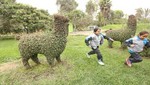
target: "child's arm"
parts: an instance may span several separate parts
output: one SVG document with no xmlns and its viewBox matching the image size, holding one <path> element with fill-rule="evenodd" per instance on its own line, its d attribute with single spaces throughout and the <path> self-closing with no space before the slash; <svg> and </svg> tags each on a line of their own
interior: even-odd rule
<svg viewBox="0 0 150 85">
<path fill-rule="evenodd" d="M 149 39 L 145 45 L 146 47 L 150 47 L 150 41 Z"/>
<path fill-rule="evenodd" d="M 114 41 L 112 38 L 108 37 L 107 36 L 102 34 L 102 35 L 104 38 L 105 39 L 112 41 Z"/>
<path fill-rule="evenodd" d="M 133 42 L 133 40 L 131 38 L 127 40 L 126 39 L 125 44 L 129 47 L 134 47 Z"/>
<path fill-rule="evenodd" d="M 91 38 L 93 37 L 89 36 L 87 38 L 86 36 L 85 42 L 88 47 L 89 45 L 89 41 L 93 39 Z"/>
</svg>

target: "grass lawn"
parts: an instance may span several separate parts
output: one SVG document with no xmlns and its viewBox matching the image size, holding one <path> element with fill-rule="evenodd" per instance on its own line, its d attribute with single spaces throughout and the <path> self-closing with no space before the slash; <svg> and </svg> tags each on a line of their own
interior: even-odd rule
<svg viewBox="0 0 150 85">
<path fill-rule="evenodd" d="M 138 32 L 145 30 L 149 31 L 150 29 L 150 24 L 148 23 L 139 23 L 138 22 L 137 27 L 136 33 L 140 33 Z M 114 30 L 117 29 L 125 28 L 126 24 L 114 24 L 110 25 L 107 25 L 103 27 L 102 28 L 102 29 L 107 30 L 111 29 L 110 28 Z"/>
<path fill-rule="evenodd" d="M 122 24 L 110 24 L 112 25 L 107 25 L 102 27 L 102 29 L 109 30 L 110 29 L 114 29 L 112 30 L 117 29 L 124 28 L 125 24 L 120 25 Z"/>
<path fill-rule="evenodd" d="M 118 42 L 114 42 L 114 48 L 111 49 L 107 47 L 107 41 L 105 41 L 103 45 L 100 48 L 102 54 L 104 59 L 105 65 L 106 66 L 100 66 L 97 61 L 96 55 L 92 55 L 90 59 L 86 57 L 85 53 L 86 53 L 91 50 L 85 45 L 84 40 L 86 36 L 69 36 L 68 38 L 68 42 L 65 50 L 62 54 L 61 57 L 63 62 L 59 64 L 57 62 L 55 67 L 54 68 L 50 68 L 50 67 L 46 61 L 46 58 L 41 55 L 39 57 L 42 64 L 37 66 L 31 61 L 30 62 L 32 69 L 28 70 L 25 70 L 21 62 L 17 62 L 20 66 L 18 68 L 1 72 L 0 75 L 0 85 L 150 85 L 150 77 L 149 79 L 150 73 L 150 59 L 148 58 L 144 58 L 142 63 L 133 64 L 133 67 L 129 68 L 123 64 L 125 60 L 129 55 L 127 51 L 128 50 L 123 50 L 119 49 L 120 45 L 120 43 Z M 10 61 L 16 60 L 21 61 L 17 59 L 20 57 L 19 56 L 18 48 L 17 46 L 18 42 L 14 40 L 2 40 L 4 41 L 0 41 L 0 62 L 2 63 Z"/>
<path fill-rule="evenodd" d="M 14 40 L 0 40 L 0 63 L 11 61 L 15 59 L 21 58 L 19 57 L 18 46 L 17 47 L 18 43 Z"/>
</svg>

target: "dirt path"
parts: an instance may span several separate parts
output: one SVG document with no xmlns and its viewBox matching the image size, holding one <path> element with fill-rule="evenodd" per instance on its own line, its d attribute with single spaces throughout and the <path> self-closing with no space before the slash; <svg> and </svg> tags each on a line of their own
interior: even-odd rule
<svg viewBox="0 0 150 85">
<path fill-rule="evenodd" d="M 21 65 L 18 63 L 22 62 L 19 60 L 17 61 L 4 63 L 2 64 L 0 64 L 0 72 L 8 71 L 11 70 L 15 69 Z"/>
</svg>

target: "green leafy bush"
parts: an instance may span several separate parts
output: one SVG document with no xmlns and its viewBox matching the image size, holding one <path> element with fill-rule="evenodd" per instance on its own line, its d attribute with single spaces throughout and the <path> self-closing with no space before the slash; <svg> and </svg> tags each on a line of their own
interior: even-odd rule
<svg viewBox="0 0 150 85">
<path fill-rule="evenodd" d="M 52 20 L 53 22 L 52 16 L 49 15 L 47 11 L 43 10 L 37 10 L 36 8 L 26 5 L 15 3 L 5 3 L 0 5 L 0 22 L 2 23 L 0 27 L 0 33 L 3 34 L 12 33 L 29 32 L 31 33 L 36 31 L 48 29 L 51 30 L 52 26 Z"/>
</svg>

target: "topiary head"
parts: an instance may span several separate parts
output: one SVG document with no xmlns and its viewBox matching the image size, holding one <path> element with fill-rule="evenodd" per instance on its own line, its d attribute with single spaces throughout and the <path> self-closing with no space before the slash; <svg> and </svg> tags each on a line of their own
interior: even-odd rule
<svg viewBox="0 0 150 85">
<path fill-rule="evenodd" d="M 56 35 L 62 35 L 65 36 L 63 35 L 67 36 L 68 34 L 68 24 L 69 20 L 65 17 L 60 15 L 55 14 L 54 17 L 54 31 Z"/>
<path fill-rule="evenodd" d="M 137 22 L 136 17 L 134 15 L 130 15 L 128 19 L 127 25 L 129 29 L 136 30 Z"/>
</svg>

